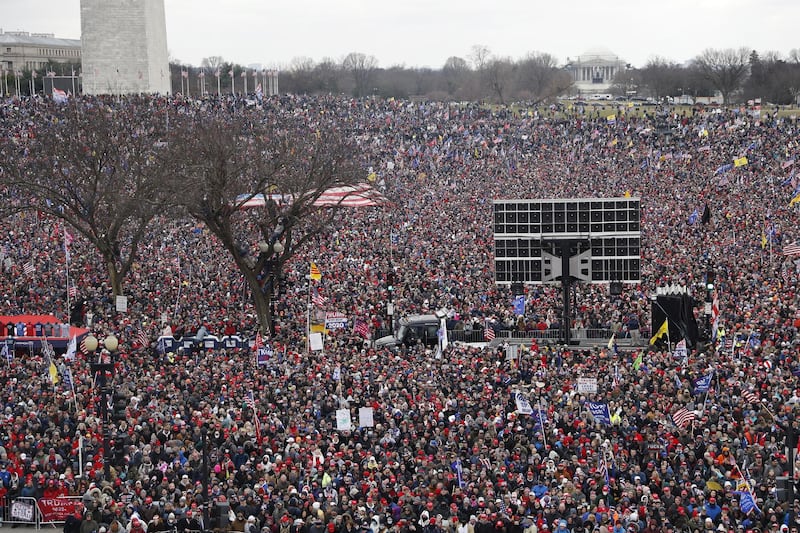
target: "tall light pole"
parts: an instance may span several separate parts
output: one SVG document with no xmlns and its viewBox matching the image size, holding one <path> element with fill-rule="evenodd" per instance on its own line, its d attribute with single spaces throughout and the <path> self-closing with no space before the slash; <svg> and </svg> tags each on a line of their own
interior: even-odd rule
<svg viewBox="0 0 800 533">
<path fill-rule="evenodd" d="M 113 335 L 108 335 L 103 342 L 104 349 L 96 362 L 91 363 L 91 370 L 100 393 L 100 413 L 102 421 L 104 480 L 110 482 L 110 440 L 111 436 L 110 431 L 111 422 L 108 410 L 108 396 L 113 386 L 114 367 L 113 356 L 118 347 L 118 338 Z M 84 344 L 89 353 L 95 354 L 99 345 L 98 339 L 90 334 L 84 339 Z"/>
</svg>

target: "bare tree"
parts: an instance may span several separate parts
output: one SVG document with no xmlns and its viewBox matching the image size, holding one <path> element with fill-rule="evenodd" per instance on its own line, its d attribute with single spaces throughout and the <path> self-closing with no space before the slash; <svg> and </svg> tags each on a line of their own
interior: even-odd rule
<svg viewBox="0 0 800 533">
<path fill-rule="evenodd" d="M 319 91 L 326 93 L 338 93 L 340 89 L 340 78 L 342 74 L 342 70 L 337 62 L 332 58 L 326 57 L 319 62 L 315 70 L 315 74 L 319 80 Z"/>
<path fill-rule="evenodd" d="M 527 100 L 537 103 L 566 92 L 573 83 L 568 73 L 558 68 L 558 61 L 548 53 L 530 53 L 517 64 L 516 72 L 517 86 L 520 94 Z"/>
<path fill-rule="evenodd" d="M 73 227 L 93 245 L 104 261 L 114 295 L 123 295 L 123 281 L 135 261 L 139 244 L 156 213 L 162 210 L 160 187 L 168 171 L 161 140 L 165 134 L 165 119 L 154 106 L 130 104 L 116 105 L 105 103 L 85 105 L 78 102 L 53 111 L 54 118 L 43 114 L 32 125 L 33 134 L 24 143 L 16 143 L 7 138 L 0 142 L 0 158 L 6 162 L 0 181 L 19 202 L 12 210 L 33 209 L 45 212 Z"/>
<path fill-rule="evenodd" d="M 746 48 L 717 50 L 713 49 L 707 49 L 694 59 L 693 63 L 712 85 L 717 90 L 723 95 L 723 104 L 728 104 L 733 93 L 740 88 L 748 76 L 750 51 Z"/>
<path fill-rule="evenodd" d="M 639 70 L 639 78 L 641 82 L 649 91 L 651 96 L 657 99 L 660 99 L 666 96 L 677 94 L 680 88 L 686 85 L 683 81 L 685 77 L 684 69 L 679 65 L 661 57 L 656 56 L 650 59 L 643 69 Z"/>
<path fill-rule="evenodd" d="M 509 58 L 493 58 L 488 63 L 484 71 L 486 78 L 492 94 L 498 103 L 504 104 L 512 77 L 513 71 L 513 64 Z"/>
<path fill-rule="evenodd" d="M 492 55 L 490 48 L 488 46 L 476 44 L 472 46 L 470 56 L 469 56 L 476 71 L 482 71 L 487 67 Z"/>
<path fill-rule="evenodd" d="M 342 67 L 351 74 L 354 84 L 354 96 L 359 97 L 366 96 L 371 94 L 375 75 L 378 65 L 378 60 L 373 56 L 368 56 L 362 53 L 352 52 L 346 56 L 342 63 Z"/>
<path fill-rule="evenodd" d="M 221 56 L 211 56 L 202 59 L 201 63 L 201 67 L 208 68 L 212 72 L 222 68 L 225 62 Z"/>
<path fill-rule="evenodd" d="M 331 222 L 335 209 L 316 207 L 315 203 L 323 193 L 333 187 L 353 185 L 361 175 L 354 163 L 353 150 L 341 131 L 273 117 L 266 122 L 260 117 L 239 116 L 234 118 L 197 117 L 184 119 L 170 139 L 170 151 L 174 160 L 178 162 L 173 183 L 184 192 L 179 198 L 181 203 L 192 216 L 203 223 L 229 254 L 250 289 L 261 330 L 275 332 L 270 305 L 284 262 Z M 242 206 L 260 195 L 264 207 L 244 210 Z"/>
<path fill-rule="evenodd" d="M 450 95 L 454 95 L 462 88 L 470 73 L 469 63 L 465 59 L 451 55 L 446 61 L 442 70 L 443 77 L 446 84 L 447 91 Z"/>
</svg>

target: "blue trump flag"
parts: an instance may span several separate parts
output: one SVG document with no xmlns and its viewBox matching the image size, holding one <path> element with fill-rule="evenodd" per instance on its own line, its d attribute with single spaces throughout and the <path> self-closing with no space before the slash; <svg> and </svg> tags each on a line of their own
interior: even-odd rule
<svg viewBox="0 0 800 533">
<path fill-rule="evenodd" d="M 727 164 L 722 165 L 715 170 L 715 175 L 723 174 L 724 173 L 729 171 L 735 167 L 732 163 L 729 163 Z"/>
<path fill-rule="evenodd" d="M 521 315 L 525 315 L 525 299 L 524 295 L 516 295 L 513 300 L 513 305 L 514 313 L 519 316 Z"/>
<path fill-rule="evenodd" d="M 586 405 L 588 409 L 591 413 L 594 418 L 599 422 L 605 425 L 611 425 L 610 413 L 609 408 L 607 403 L 601 403 L 587 402 Z"/>
<path fill-rule="evenodd" d="M 694 225 L 698 220 L 700 216 L 700 214 L 697 208 L 695 208 L 693 212 L 689 215 L 688 222 L 690 225 Z"/>
<path fill-rule="evenodd" d="M 734 493 L 740 497 L 739 506 L 741 511 L 746 515 L 747 515 L 754 510 L 758 513 L 761 513 L 761 511 L 757 506 L 752 493 L 744 491 L 734 491 Z"/>
<path fill-rule="evenodd" d="M 700 394 L 708 392 L 712 383 L 713 373 L 709 373 L 708 375 L 701 377 L 694 381 L 694 394 Z"/>
</svg>

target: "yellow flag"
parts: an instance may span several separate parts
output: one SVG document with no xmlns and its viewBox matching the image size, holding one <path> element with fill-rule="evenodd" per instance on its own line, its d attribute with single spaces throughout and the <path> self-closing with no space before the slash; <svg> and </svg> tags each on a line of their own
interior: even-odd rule
<svg viewBox="0 0 800 533">
<path fill-rule="evenodd" d="M 321 280 L 322 275 L 321 272 L 317 266 L 314 262 L 311 262 L 310 267 L 310 278 L 313 280 L 317 281 Z"/>
<path fill-rule="evenodd" d="M 747 157 L 740 157 L 742 158 L 738 158 L 734 159 L 734 167 L 739 167 L 744 166 L 748 164 L 748 160 Z"/>
<path fill-rule="evenodd" d="M 789 205 L 790 207 L 794 205 L 796 203 L 800 202 L 800 193 L 797 194 L 797 195 L 790 200 Z"/>
<path fill-rule="evenodd" d="M 650 340 L 649 343 L 651 345 L 655 344 L 659 339 L 661 337 L 668 334 L 668 319 L 665 318 L 664 322 L 662 324 Z"/>
<path fill-rule="evenodd" d="M 59 383 L 60 379 L 59 378 L 57 369 L 54 363 L 51 360 L 49 367 L 49 373 L 52 384 L 56 384 Z"/>
<path fill-rule="evenodd" d="M 631 194 L 630 190 L 626 190 L 623 196 L 626 198 L 631 198 Z"/>
</svg>

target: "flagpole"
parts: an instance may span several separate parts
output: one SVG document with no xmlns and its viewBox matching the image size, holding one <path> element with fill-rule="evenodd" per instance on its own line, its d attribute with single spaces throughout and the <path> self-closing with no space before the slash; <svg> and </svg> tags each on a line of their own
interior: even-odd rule
<svg viewBox="0 0 800 533">
<path fill-rule="evenodd" d="M 310 354 L 310 345 L 311 323 L 311 303 L 312 281 L 310 274 L 308 279 L 307 310 L 307 317 L 306 328 L 307 332 L 306 339 L 306 355 L 309 356 Z"/>
<path fill-rule="evenodd" d="M 70 284 L 70 278 L 69 267 L 70 259 L 67 241 L 66 236 L 66 228 L 65 226 L 64 231 L 65 262 L 66 280 L 67 302 L 67 316 L 69 316 L 71 309 Z"/>
<path fill-rule="evenodd" d="M 537 398 L 537 410 L 541 428 L 542 428 L 542 432 L 543 440 L 545 448 L 547 447 L 547 435 L 546 437 L 547 432 L 543 421 L 541 407 L 540 398 Z"/>
</svg>

